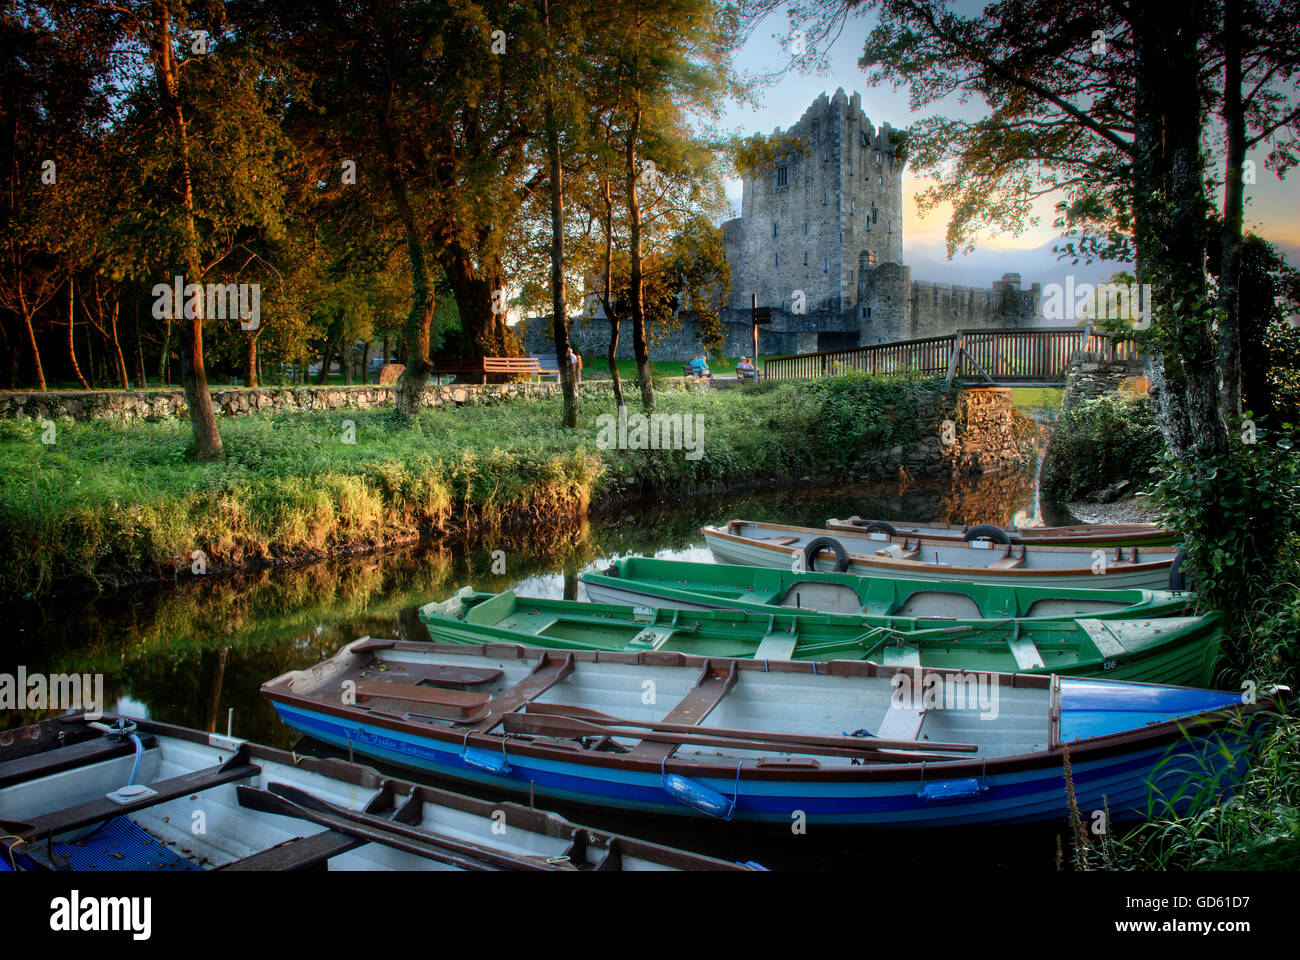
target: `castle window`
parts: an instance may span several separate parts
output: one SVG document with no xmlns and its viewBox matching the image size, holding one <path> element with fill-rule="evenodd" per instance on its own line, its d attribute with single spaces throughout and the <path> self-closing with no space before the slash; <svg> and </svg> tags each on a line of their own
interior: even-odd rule
<svg viewBox="0 0 1300 960">
<path fill-rule="evenodd" d="M 854 280 L 854 271 L 850 268 L 848 272 L 848 280 L 851 284 Z"/>
<path fill-rule="evenodd" d="M 788 169 L 785 165 L 777 168 L 777 172 L 776 183 L 777 187 L 785 187 L 788 183 Z"/>
<path fill-rule="evenodd" d="M 887 227 L 887 232 L 892 233 L 892 220 L 891 218 L 888 222 Z"/>
<path fill-rule="evenodd" d="M 808 235 L 810 231 L 809 221 L 803 221 L 803 234 Z"/>
<path fill-rule="evenodd" d="M 849 175 L 853 175 L 854 172 L 853 163 L 849 161 L 848 166 L 848 171 L 847 171 Z"/>
<path fill-rule="evenodd" d="M 774 259 L 773 263 L 774 267 L 780 267 L 779 252 L 774 252 Z"/>
<path fill-rule="evenodd" d="M 860 134 L 861 140 L 861 144 L 864 148 L 868 146 L 868 138 L 867 133 L 864 129 Z"/>
<path fill-rule="evenodd" d="M 823 271 L 828 273 L 829 269 L 829 258 L 824 258 L 823 263 Z"/>
<path fill-rule="evenodd" d="M 822 201 L 823 205 L 828 204 L 829 200 L 829 192 L 825 190 L 823 194 Z"/>
<path fill-rule="evenodd" d="M 883 186 L 883 176 L 879 176 L 878 179 L 878 184 L 879 186 Z"/>
<path fill-rule="evenodd" d="M 872 266 L 876 265 L 877 261 L 876 255 L 874 251 L 868 251 L 868 264 Z"/>
<path fill-rule="evenodd" d="M 805 249 L 803 256 L 803 261 L 804 265 L 808 265 L 809 261 L 809 253 Z"/>
<path fill-rule="evenodd" d="M 773 238 L 777 238 L 779 235 L 779 221 L 773 221 L 773 227 L 772 234 Z"/>
<path fill-rule="evenodd" d="M 855 209 L 855 200 L 851 199 L 850 202 L 850 208 L 848 212 L 853 213 Z"/>
<path fill-rule="evenodd" d="M 871 213 L 871 222 L 874 223 L 878 222 L 878 209 L 873 205 Z"/>
<path fill-rule="evenodd" d="M 861 319 L 871 319 L 871 307 L 861 307 Z"/>
<path fill-rule="evenodd" d="M 878 151 L 874 154 L 874 158 L 877 165 L 880 165 L 882 162 L 882 154 Z"/>
</svg>

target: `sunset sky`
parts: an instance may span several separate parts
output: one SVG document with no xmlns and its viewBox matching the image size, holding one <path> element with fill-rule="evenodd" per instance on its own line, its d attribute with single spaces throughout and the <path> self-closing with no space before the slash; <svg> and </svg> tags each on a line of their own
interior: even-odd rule
<svg viewBox="0 0 1300 960">
<path fill-rule="evenodd" d="M 944 240 L 949 211 L 935 210 L 922 219 L 918 213 L 914 197 L 924 185 L 908 169 L 904 174 L 904 246 L 906 262 L 913 267 L 913 278 L 985 287 L 1004 272 L 1019 271 L 1024 281 L 1061 282 L 1070 271 L 1082 282 L 1105 278 L 1119 265 L 1074 265 L 1058 259 L 1051 249 L 1060 237 L 1051 227 L 1056 196 L 1040 199 L 1040 223 L 1019 235 L 984 235 L 978 239 L 974 253 L 947 260 Z M 868 87 L 865 71 L 856 63 L 872 21 L 869 15 L 850 21 L 831 50 L 829 71 L 804 75 L 793 71 L 763 93 L 760 109 L 729 103 L 723 114 L 722 128 L 748 134 L 792 126 L 816 97 L 843 87 L 848 94 L 861 91 L 864 111 L 873 124 L 905 128 L 929 113 L 913 113 L 908 106 L 908 88 Z M 1246 187 L 1246 227 L 1280 246 L 1291 263 L 1300 267 L 1300 171 L 1294 169 L 1284 181 L 1263 167 L 1263 155 L 1256 150 L 1249 155 L 1257 161 L 1257 183 Z M 737 68 L 753 73 L 767 72 L 784 63 L 787 56 L 773 36 L 788 30 L 783 13 L 771 17 L 757 29 L 738 55 Z M 949 102 L 934 110 L 949 116 L 977 117 L 988 113 L 977 97 L 964 106 Z M 728 193 L 738 213 L 742 184 L 737 180 L 728 183 Z"/>
</svg>

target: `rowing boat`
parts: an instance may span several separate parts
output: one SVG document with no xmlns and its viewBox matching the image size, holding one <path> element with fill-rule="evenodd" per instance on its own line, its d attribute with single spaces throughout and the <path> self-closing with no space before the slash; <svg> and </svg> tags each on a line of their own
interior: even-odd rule
<svg viewBox="0 0 1300 960">
<path fill-rule="evenodd" d="M 798 662 L 702 658 L 671 652 L 556 651 L 501 643 L 474 645 L 361 638 L 312 668 L 284 673 L 261 687 L 284 722 L 309 736 L 377 759 L 480 784 L 611 809 L 761 823 L 897 827 L 1063 821 L 1069 816 L 1064 767 L 1068 754 L 1075 801 L 1085 817 L 1104 808 L 1116 822 L 1163 812 L 1162 798 L 1184 811 L 1199 784 L 1216 784 L 1231 791 L 1254 739 L 1275 714 L 1282 690 L 1269 690 L 1246 704 L 1238 693 L 1054 676 L 910 670 L 862 662 Z"/>
<path fill-rule="evenodd" d="M 699 611 L 519 597 L 513 592 L 479 593 L 466 586 L 445 601 L 425 604 L 419 615 L 433 639 L 464 643 L 518 642 L 549 649 L 607 651 L 667 651 L 709 657 L 737 657 L 776 660 L 870 660 L 884 665 L 938 667 L 990 672 L 1054 673 L 1201 686 L 1210 685 L 1221 639 L 1221 615 L 1133 620 L 1063 619 L 944 620 L 805 612 L 772 607 L 760 612 L 725 610 Z"/>
<path fill-rule="evenodd" d="M 818 571 L 798 573 L 777 568 L 632 557 L 616 560 L 603 571 L 584 571 L 578 578 L 592 601 L 694 610 L 733 609 L 762 612 L 778 607 L 846 614 L 947 619 L 1063 618 L 1081 616 L 1097 619 L 1131 619 L 1181 615 L 1190 609 L 1192 598 L 1186 594 L 1136 588 L 1128 590 L 1010 584 L 979 584 L 886 576 L 861 576 Z"/>
<path fill-rule="evenodd" d="M 941 523 L 918 523 L 867 519 L 856 515 L 845 519 L 829 519 L 826 524 L 827 529 L 841 532 L 879 534 L 881 539 L 906 537 L 965 542 L 984 538 L 1000 544 L 1110 547 L 1138 545 L 1147 546 L 1169 545 L 1181 541 L 1181 536 L 1158 525 L 1146 523 L 1120 524 L 1093 524 L 1062 526 L 1021 527 L 992 524 L 961 525 Z"/>
<path fill-rule="evenodd" d="M 324 867 L 352 870 L 572 871 L 577 870 L 730 870 L 752 868 L 577 825 L 559 816 L 511 803 L 490 802 L 385 776 L 370 768 L 341 760 L 304 757 L 234 738 L 141 719 L 109 718 L 107 723 L 66 716 L 5 732 L 0 743 L 0 869 L 50 870 L 285 871 Z"/>
<path fill-rule="evenodd" d="M 1172 547 L 1102 549 L 1098 548 L 992 544 L 987 539 L 968 542 L 931 541 L 920 538 L 873 540 L 869 536 L 785 525 L 733 520 L 721 527 L 706 526 L 700 531 L 718 562 L 777 567 L 793 570 L 829 570 L 860 575 L 915 577 L 982 584 L 1019 583 L 1047 586 L 1165 589 L 1180 574 L 1175 562 L 1178 552 Z"/>
</svg>

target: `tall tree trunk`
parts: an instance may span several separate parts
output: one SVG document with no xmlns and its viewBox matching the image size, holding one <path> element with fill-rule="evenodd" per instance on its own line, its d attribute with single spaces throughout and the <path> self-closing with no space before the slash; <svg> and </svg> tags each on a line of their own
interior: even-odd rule
<svg viewBox="0 0 1300 960">
<path fill-rule="evenodd" d="M 626 184 L 629 218 L 630 248 L 630 288 L 633 347 L 644 410 L 649 413 L 654 408 L 654 394 L 649 365 L 647 340 L 645 326 L 641 234 L 641 210 L 637 190 L 638 180 L 641 174 L 638 163 L 637 144 L 641 123 L 641 108 L 638 95 L 638 102 L 634 109 L 626 143 Z"/>
<path fill-rule="evenodd" d="M 603 266 L 602 307 L 611 328 L 607 358 L 616 402 L 616 408 L 622 408 L 625 404 L 617 361 L 617 353 L 619 344 L 620 320 L 612 308 L 611 289 L 612 285 L 613 229 L 613 210 L 610 181 L 602 177 L 602 192 L 605 209 L 605 246 Z"/>
<path fill-rule="evenodd" d="M 181 197 L 186 233 L 186 281 L 198 284 L 202 277 L 189 154 L 188 132 L 181 105 L 170 31 L 170 14 L 164 6 L 158 5 L 152 40 L 155 75 L 165 103 L 165 114 L 175 136 L 181 173 Z M 190 308 L 183 310 L 180 325 L 181 374 L 195 445 L 198 462 L 212 462 L 222 458 L 223 450 L 204 366 L 202 328 L 205 305 L 200 286 Z"/>
<path fill-rule="evenodd" d="M 31 313 L 23 309 L 22 314 L 32 355 L 37 384 L 40 391 L 46 391 L 47 387 L 33 325 Z"/>
<path fill-rule="evenodd" d="M 321 368 L 317 382 L 318 385 L 326 385 L 329 372 L 333 359 L 333 340 L 327 340 L 324 347 Z"/>
<path fill-rule="evenodd" d="M 84 390 L 90 388 L 82 373 L 76 355 L 74 341 L 75 319 L 74 305 L 75 299 L 73 277 L 70 273 L 68 283 L 68 345 L 70 361 L 75 375 Z"/>
<path fill-rule="evenodd" d="M 1240 294 L 1244 196 L 1243 167 L 1246 149 L 1246 135 L 1242 95 L 1242 69 L 1241 0 L 1224 0 L 1224 36 L 1225 82 L 1222 114 L 1226 129 L 1227 149 L 1224 192 L 1224 203 L 1220 242 L 1221 258 L 1219 281 L 1219 305 L 1222 311 L 1218 333 L 1218 358 L 1221 380 L 1219 403 L 1224 423 L 1232 424 L 1241 415 L 1241 353 Z"/>
<path fill-rule="evenodd" d="M 435 307 L 423 245 L 407 195 L 405 183 L 399 171 L 397 151 L 386 118 L 380 115 L 379 129 L 387 160 L 387 173 L 390 192 L 405 234 L 412 281 L 412 303 L 406 319 L 405 334 L 408 347 L 405 368 L 397 382 L 395 392 L 396 413 L 408 424 L 418 416 L 423 401 L 423 391 L 432 370 L 430 356 L 430 327 Z"/>
<path fill-rule="evenodd" d="M 171 383 L 170 370 L 170 362 L 171 318 L 166 318 L 165 323 L 165 329 L 161 356 L 159 366 L 160 370 L 159 374 L 164 387 L 170 387 Z"/>
<path fill-rule="evenodd" d="M 147 384 L 139 320 L 139 302 L 138 297 L 135 302 L 134 332 L 135 336 L 137 368 L 137 379 L 138 389 L 147 389 Z"/>
<path fill-rule="evenodd" d="M 556 346 L 563 400 L 563 425 L 572 429 L 577 426 L 574 374 L 569 357 L 570 352 L 567 325 L 567 310 L 564 283 L 563 173 L 561 164 L 559 131 L 554 112 L 552 95 L 548 90 L 546 118 L 551 187 L 550 203 L 552 236 L 551 251 L 551 279 L 552 285 L 553 339 Z"/>
<path fill-rule="evenodd" d="M 1187 458 L 1195 446 L 1210 454 L 1226 450 L 1227 432 L 1220 415 L 1217 355 L 1211 331 L 1204 271 L 1206 205 L 1203 186 L 1204 161 L 1201 154 L 1195 7 L 1158 9 L 1134 6 L 1133 28 L 1136 65 L 1134 193 L 1135 199 L 1135 236 L 1143 272 L 1139 278 L 1152 284 L 1156 325 L 1152 346 L 1157 354 L 1150 362 L 1158 422 L 1173 455 Z"/>
<path fill-rule="evenodd" d="M 113 347 L 117 370 L 117 375 L 122 390 L 130 390 L 130 383 L 127 368 L 121 346 L 118 331 L 118 323 L 120 312 L 120 296 L 115 298 L 109 320 Z"/>
<path fill-rule="evenodd" d="M 257 341 L 261 331 L 253 331 L 246 341 L 245 362 L 245 378 L 247 387 L 254 388 L 259 387 L 258 364 L 258 348 Z"/>
<path fill-rule="evenodd" d="M 368 369 L 369 365 L 370 341 L 368 338 L 364 343 L 361 361 L 360 377 L 363 384 L 369 384 L 369 376 Z"/>
</svg>

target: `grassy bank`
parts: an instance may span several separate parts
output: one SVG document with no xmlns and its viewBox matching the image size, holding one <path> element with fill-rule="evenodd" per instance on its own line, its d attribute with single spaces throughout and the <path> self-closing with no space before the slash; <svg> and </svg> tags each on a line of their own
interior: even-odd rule
<svg viewBox="0 0 1300 960">
<path fill-rule="evenodd" d="M 703 432 L 698 459 L 681 450 L 601 449 L 597 416 L 612 412 L 612 399 L 584 398 L 578 431 L 561 430 L 558 398 L 539 398 L 427 409 L 411 428 L 397 423 L 388 411 L 347 410 L 230 418 L 221 424 L 228 459 L 220 465 L 198 466 L 191 458 L 188 423 L 174 420 L 137 424 L 59 422 L 51 445 L 36 421 L 0 422 L 0 596 L 40 593 L 69 578 L 107 582 L 144 573 L 168 576 L 202 562 L 209 570 L 243 563 L 292 561 L 444 531 L 500 527 L 515 523 L 556 523 L 582 514 L 594 500 L 813 475 L 831 479 L 863 451 L 913 442 L 934 425 L 920 425 L 919 403 L 938 388 L 934 381 L 894 380 L 847 375 L 810 383 L 772 383 L 745 390 L 659 393 L 658 413 L 701 415 Z"/>
</svg>

